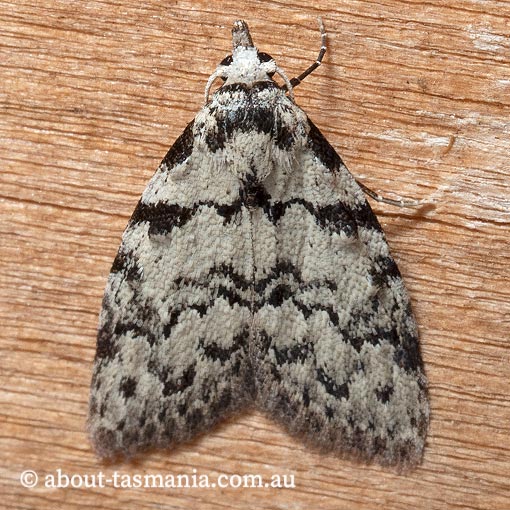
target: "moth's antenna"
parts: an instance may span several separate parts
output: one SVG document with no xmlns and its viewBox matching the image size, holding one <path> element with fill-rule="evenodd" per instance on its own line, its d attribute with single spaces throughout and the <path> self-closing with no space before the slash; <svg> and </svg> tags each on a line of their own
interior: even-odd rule
<svg viewBox="0 0 510 510">
<path fill-rule="evenodd" d="M 297 77 L 291 79 L 290 82 L 293 88 L 298 85 L 310 74 L 316 69 L 320 66 L 327 49 L 327 35 L 322 18 L 318 16 L 318 20 L 321 34 L 321 46 L 318 57 L 314 63 L 301 74 Z"/>
</svg>

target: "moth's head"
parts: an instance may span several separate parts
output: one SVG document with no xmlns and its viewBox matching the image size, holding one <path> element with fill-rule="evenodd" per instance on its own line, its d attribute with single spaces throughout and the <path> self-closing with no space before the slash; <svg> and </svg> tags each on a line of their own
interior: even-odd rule
<svg viewBox="0 0 510 510">
<path fill-rule="evenodd" d="M 213 83 L 218 77 L 224 81 L 224 85 L 241 84 L 251 87 L 257 83 L 264 82 L 273 82 L 273 76 L 276 72 L 283 80 L 285 85 L 279 87 L 286 90 L 290 99 L 293 100 L 292 84 L 285 74 L 277 65 L 273 58 L 267 54 L 258 51 L 254 46 L 246 22 L 242 21 L 236 21 L 232 29 L 233 45 L 233 52 L 223 60 L 208 80 L 205 91 L 205 102 L 208 103 L 209 92 Z"/>
<path fill-rule="evenodd" d="M 235 22 L 232 30 L 233 46 L 233 52 L 222 61 L 218 67 L 217 74 L 224 81 L 226 85 L 237 83 L 242 83 L 250 86 L 258 82 L 271 81 L 273 76 L 277 69 L 274 59 L 266 53 L 259 52 L 253 44 L 247 23 L 240 20 Z"/>
</svg>

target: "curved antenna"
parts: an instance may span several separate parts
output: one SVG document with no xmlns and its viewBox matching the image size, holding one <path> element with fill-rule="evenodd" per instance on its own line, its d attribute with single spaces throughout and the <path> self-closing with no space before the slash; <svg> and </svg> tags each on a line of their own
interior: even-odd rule
<svg viewBox="0 0 510 510">
<path fill-rule="evenodd" d="M 293 90 L 292 81 L 288 79 L 288 78 L 282 69 L 277 66 L 276 65 L 275 72 L 275 73 L 279 75 L 284 81 L 285 87 L 287 90 L 289 98 L 293 101 L 294 101 L 294 97 Z"/>
<path fill-rule="evenodd" d="M 293 87 L 295 87 L 301 83 L 304 79 L 316 69 L 320 66 L 327 49 L 327 35 L 322 18 L 318 16 L 318 21 L 321 34 L 321 47 L 316 61 L 297 77 L 291 79 L 290 82 Z"/>
<path fill-rule="evenodd" d="M 214 73 L 210 76 L 207 82 L 205 90 L 205 103 L 207 104 L 210 91 L 211 87 L 213 83 L 217 78 L 221 76 L 221 71 L 220 69 L 216 69 Z"/>
</svg>

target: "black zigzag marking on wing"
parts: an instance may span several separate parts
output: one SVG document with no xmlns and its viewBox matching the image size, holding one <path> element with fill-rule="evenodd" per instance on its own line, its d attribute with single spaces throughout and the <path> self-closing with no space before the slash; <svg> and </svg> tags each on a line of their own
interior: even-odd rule
<svg viewBox="0 0 510 510">
<path fill-rule="evenodd" d="M 390 315 L 390 323 L 389 327 L 373 326 L 373 319 L 380 314 L 383 307 L 380 301 L 380 297 L 376 294 L 372 299 L 371 308 L 360 313 L 352 313 L 349 321 L 344 330 L 350 333 L 343 338 L 348 338 L 351 346 L 359 353 L 365 344 L 378 345 L 384 341 L 395 347 L 394 359 L 396 364 L 405 371 L 411 373 L 422 368 L 422 363 L 418 339 L 415 333 L 406 328 L 397 328 L 401 321 L 392 317 L 403 314 L 411 319 L 412 315 L 409 302 L 404 310 L 400 309 L 398 303 L 394 302 L 391 309 L 385 312 Z M 356 335 L 356 331 L 361 332 Z"/>
<path fill-rule="evenodd" d="M 150 358 L 147 369 L 151 373 L 158 377 L 163 385 L 163 389 L 162 392 L 164 396 L 169 396 L 183 391 L 193 385 L 196 373 L 196 362 L 191 363 L 180 375 L 175 375 L 175 369 L 167 364 L 166 363 L 160 364 L 156 358 Z"/>
<path fill-rule="evenodd" d="M 279 308 L 286 300 L 291 302 L 306 320 L 316 311 L 323 311 L 327 313 L 333 327 L 339 328 L 339 317 L 333 306 L 328 306 L 321 303 L 302 303 L 299 298 L 299 293 L 309 288 L 325 287 L 333 291 L 337 290 L 336 282 L 322 281 L 304 283 L 299 269 L 287 261 L 280 261 L 269 275 L 256 283 L 255 290 L 259 298 L 255 304 L 255 311 L 268 304 Z M 402 368 L 409 372 L 415 371 L 421 367 L 421 360 L 416 336 L 406 331 L 400 334 L 396 328 L 397 320 L 393 320 L 388 328 L 370 326 L 374 317 L 381 312 L 381 306 L 378 295 L 373 297 L 371 311 L 358 313 L 353 311 L 349 323 L 339 330 L 340 338 L 348 339 L 350 344 L 359 352 L 366 343 L 377 345 L 384 340 L 395 346 L 395 362 Z M 387 288 L 389 278 L 401 278 L 396 265 L 391 257 L 382 257 L 375 263 L 378 267 L 374 271 L 383 273 L 380 280 L 373 282 L 380 288 Z M 399 314 L 398 304 L 394 303 L 393 310 L 388 310 L 389 314 Z M 411 317 L 411 312 L 408 308 L 404 313 Z M 360 336 L 356 336 L 353 332 L 360 330 Z M 388 271 L 388 275 L 384 277 L 384 271 Z M 277 358 L 285 358 L 275 353 Z"/>
<path fill-rule="evenodd" d="M 292 205 L 297 204 L 304 208 L 314 217 L 317 224 L 323 229 L 327 229 L 332 232 L 339 233 L 343 233 L 348 237 L 352 237 L 356 235 L 357 229 L 357 224 L 355 216 L 352 209 L 340 201 L 335 204 L 323 206 L 315 206 L 310 202 L 301 198 L 294 198 L 284 202 L 265 203 L 264 208 L 264 212 L 275 225 Z"/>
<path fill-rule="evenodd" d="M 365 200 L 363 203 L 359 204 L 351 209 L 351 213 L 358 227 L 361 227 L 383 233 L 383 230 L 380 224 L 369 203 Z"/>
<path fill-rule="evenodd" d="M 154 314 L 150 304 L 145 304 L 137 308 L 137 320 L 117 321 L 112 310 L 104 302 L 103 306 L 106 317 L 101 327 L 98 331 L 96 353 L 96 359 L 113 359 L 119 351 L 120 347 L 113 339 L 128 333 L 135 337 L 144 338 L 152 346 L 156 341 L 156 337 L 151 319 Z"/>
<path fill-rule="evenodd" d="M 237 353 L 242 351 L 246 344 L 246 341 L 249 337 L 249 329 L 244 329 L 241 333 L 237 334 L 232 340 L 230 347 L 223 347 L 214 342 L 206 343 L 204 338 L 199 338 L 199 346 L 203 351 L 205 357 L 212 361 L 220 361 L 221 364 L 225 364 L 227 361 L 235 359 L 234 356 Z M 240 364 L 239 362 L 233 371 L 234 375 L 239 374 Z"/>
<path fill-rule="evenodd" d="M 402 334 L 400 341 L 396 347 L 394 358 L 396 364 L 408 372 L 412 372 L 423 371 L 423 361 L 421 355 L 419 342 L 417 336 L 411 333 L 406 329 Z M 410 317 L 410 311 L 406 313 Z"/>
<path fill-rule="evenodd" d="M 240 291 L 247 291 L 251 285 L 251 280 L 238 274 L 231 264 L 221 264 L 210 268 L 207 274 L 201 279 L 182 277 L 176 278 L 173 283 L 178 287 L 188 286 L 203 290 L 202 295 L 207 297 L 205 301 L 170 310 L 170 319 L 163 327 L 163 336 L 167 338 L 179 320 L 180 315 L 188 310 L 195 310 L 202 318 L 218 299 L 224 299 L 232 308 L 235 304 L 250 309 L 255 312 L 267 304 L 277 307 L 290 300 L 306 320 L 316 311 L 323 311 L 328 314 L 331 324 L 337 328 L 339 321 L 338 314 L 333 307 L 318 303 L 301 303 L 297 291 L 303 292 L 309 289 L 324 287 L 333 292 L 337 290 L 336 282 L 327 280 L 305 282 L 298 268 L 288 261 L 279 261 L 267 277 L 256 282 L 255 289 L 258 299 L 254 302 L 242 297 Z M 388 284 L 388 279 L 400 277 L 397 266 L 391 257 L 383 257 L 373 264 L 373 284 L 381 287 Z M 384 338 L 397 347 L 399 339 L 393 330 L 372 329 L 373 335 L 351 338 L 354 347 L 361 348 L 364 342 L 377 344 Z M 132 255 L 127 256 L 122 250 L 114 263 L 114 271 L 123 271 L 126 279 L 130 281 L 132 273 L 139 275 L 138 265 Z M 146 337 L 150 343 L 155 341 L 151 329 L 134 323 L 116 324 L 115 334 L 119 335 L 129 331 L 133 334 Z M 357 330 L 355 324 L 363 322 L 368 324 L 372 315 L 378 313 L 380 306 L 374 296 L 373 314 L 365 313 L 359 316 L 355 313 L 352 318 L 353 326 L 346 329 L 352 332 Z M 417 357 L 412 355 L 409 360 L 402 354 L 400 363 L 412 368 Z M 224 283 L 220 284 L 214 289 L 209 288 L 211 279 L 218 275 L 224 279 Z M 213 291 L 216 296 L 208 297 Z M 144 316 L 148 313 L 145 305 Z M 108 349 L 100 349 L 101 353 Z M 100 340 L 104 335 L 100 333 Z"/>
<path fill-rule="evenodd" d="M 269 286 L 275 281 L 283 277 L 288 278 L 290 275 L 294 281 L 299 285 L 300 289 L 305 289 L 317 287 L 326 287 L 332 291 L 337 291 L 337 286 L 336 282 L 327 279 L 314 281 L 305 282 L 299 269 L 299 268 L 287 260 L 279 260 L 268 276 L 256 282 L 255 287 L 255 292 L 261 296 Z"/>
<path fill-rule="evenodd" d="M 168 322 L 162 324 L 162 337 L 168 338 L 182 314 L 190 310 L 195 310 L 201 318 L 213 307 L 217 300 L 222 299 L 232 307 L 236 305 L 250 309 L 254 313 L 266 304 L 270 304 L 277 307 L 289 298 L 306 319 L 315 311 L 326 311 L 333 326 L 338 326 L 338 315 L 332 307 L 319 304 L 304 304 L 299 301 L 289 283 L 277 282 L 278 280 L 292 278 L 293 282 L 292 287 L 297 286 L 300 291 L 321 287 L 325 287 L 332 291 L 336 290 L 336 283 L 332 281 L 314 281 L 305 283 L 298 269 L 286 260 L 278 263 L 269 276 L 257 282 L 255 290 L 259 298 L 253 303 L 240 294 L 250 288 L 252 281 L 238 274 L 232 265 L 224 264 L 210 268 L 207 275 L 200 279 L 185 277 L 179 277 L 173 281 L 177 287 L 191 286 L 195 289 L 202 289 L 205 300 L 189 305 L 179 305 L 171 304 Z M 144 319 L 140 321 L 118 322 L 113 329 L 107 321 L 99 337 L 106 340 L 112 332 L 116 337 L 129 332 L 135 336 L 145 337 L 149 343 L 153 344 L 156 340 L 154 332 L 150 325 L 150 317 L 156 313 L 148 302 L 138 310 L 138 318 Z M 221 276 L 225 281 L 213 289 L 210 288 L 211 279 L 216 275 Z M 111 355 L 106 347 L 99 350 L 104 353 L 104 357 Z M 269 298 L 264 296 L 270 288 Z"/>
<path fill-rule="evenodd" d="M 423 369 L 423 365 L 419 347 L 419 342 L 415 333 L 406 328 L 397 329 L 400 320 L 391 320 L 391 325 L 386 328 L 378 326 L 371 326 L 372 318 L 380 312 L 380 304 L 374 305 L 374 314 L 353 314 L 348 324 L 345 329 L 351 333 L 348 335 L 350 345 L 359 352 L 367 344 L 378 345 L 385 341 L 395 348 L 393 357 L 396 364 L 402 369 L 409 373 L 415 373 L 419 370 Z M 403 312 L 398 310 L 398 304 L 393 304 L 393 310 L 388 311 L 392 316 L 395 312 L 399 315 Z M 367 327 L 361 328 L 363 334 L 357 335 L 353 334 L 363 323 Z M 407 316 L 411 317 L 411 313 L 409 305 L 403 313 Z M 376 296 L 374 302 L 378 301 Z"/>
<path fill-rule="evenodd" d="M 200 317 L 204 317 L 214 306 L 217 301 L 224 300 L 232 307 L 236 304 L 241 307 L 251 309 L 251 303 L 248 299 L 243 299 L 235 290 L 222 286 L 216 297 L 211 298 L 207 298 L 201 303 L 171 305 L 169 312 L 169 321 L 161 323 L 162 331 L 162 337 L 167 338 L 171 335 L 173 328 L 179 323 L 181 315 L 193 309 Z M 130 322 L 125 324 L 118 324 L 115 330 L 115 334 L 121 334 L 127 331 L 131 331 L 138 336 L 147 336 L 149 342 L 154 342 L 155 337 L 151 330 L 136 323 Z M 204 292 L 210 290 L 204 285 Z M 194 289 L 200 288 L 200 285 L 195 285 Z M 156 310 L 153 310 L 153 315 L 157 316 Z"/>
<path fill-rule="evenodd" d="M 173 305 L 169 312 L 169 320 L 165 323 L 161 323 L 162 329 L 162 338 L 168 338 L 171 334 L 173 329 L 179 322 L 181 315 L 192 310 L 196 311 L 200 317 L 204 317 L 217 301 L 221 299 L 226 301 L 231 306 L 236 304 L 242 307 L 251 308 L 251 304 L 249 300 L 242 299 L 236 292 L 230 289 L 225 288 L 220 290 L 217 297 L 209 299 L 205 302 L 201 303 L 194 303 L 190 305 Z M 113 332 L 115 336 L 119 336 L 128 332 L 138 337 L 146 337 L 148 342 L 152 345 L 156 341 L 156 337 L 151 326 L 142 325 L 137 321 L 131 321 L 127 322 L 119 322 L 115 327 Z M 100 340 L 104 336 L 106 342 L 110 335 L 110 327 L 106 324 L 99 335 Z M 103 352 L 105 357 L 110 354 L 105 347 L 100 351 Z M 157 316 L 156 310 L 152 310 L 152 315 Z M 101 334 L 104 329 L 105 335 Z"/>
<path fill-rule="evenodd" d="M 370 271 L 370 274 L 372 278 L 373 284 L 379 287 L 384 285 L 388 285 L 389 281 L 393 279 L 401 278 L 401 275 L 397 265 L 391 256 L 382 256 L 373 260 L 373 264 Z"/>
<path fill-rule="evenodd" d="M 112 319 L 114 312 L 105 300 L 103 300 L 103 312 L 106 316 L 105 324 L 98 331 L 96 346 L 95 360 L 109 360 L 114 358 L 117 354 L 120 347 L 114 342 L 112 342 Z"/>
<path fill-rule="evenodd" d="M 142 274 L 142 271 L 134 254 L 126 249 L 122 244 L 115 258 L 110 271 L 112 273 L 123 273 L 127 281 L 139 280 Z"/>
<path fill-rule="evenodd" d="M 337 290 L 337 283 L 326 279 L 314 281 L 304 282 L 301 273 L 298 268 L 289 261 L 279 261 L 267 277 L 256 282 L 255 287 L 255 291 L 259 298 L 255 304 L 257 310 L 268 304 L 274 307 L 279 307 L 286 301 L 291 301 L 300 312 L 305 319 L 309 318 L 314 311 L 323 311 L 327 313 L 333 326 L 338 326 L 339 322 L 338 314 L 332 307 L 320 303 L 310 304 L 305 304 L 299 301 L 297 291 L 304 292 L 311 289 L 324 287 L 333 292 Z"/>
<path fill-rule="evenodd" d="M 251 281 L 238 274 L 232 265 L 222 264 L 211 268 L 206 276 L 202 280 L 186 277 L 179 277 L 174 280 L 174 285 L 178 288 L 189 286 L 203 291 L 204 301 L 186 305 L 176 305 L 172 302 L 168 311 L 169 320 L 160 323 L 163 338 L 168 338 L 174 328 L 179 322 L 180 316 L 187 311 L 195 310 L 201 318 L 213 307 L 217 300 L 223 299 L 232 307 L 236 304 L 241 307 L 252 309 L 251 301 L 242 297 L 241 292 L 247 290 L 251 286 Z M 97 358 L 112 358 L 116 354 L 116 350 L 111 339 L 129 333 L 133 336 L 145 338 L 152 346 L 157 340 L 152 318 L 158 316 L 157 310 L 147 299 L 146 302 L 138 304 L 136 312 L 137 320 L 120 321 L 114 322 L 114 313 L 108 311 L 105 303 L 103 306 L 107 315 L 103 325 L 98 334 L 97 347 Z M 129 269 L 133 264 L 137 267 L 135 259 L 119 255 L 117 262 L 114 264 L 115 272 L 123 272 L 125 280 L 130 281 Z M 216 275 L 220 275 L 223 279 L 223 283 L 214 288 L 210 288 L 211 280 Z M 124 261 L 127 265 L 127 270 L 123 265 Z"/>
<path fill-rule="evenodd" d="M 279 348 L 274 344 L 272 338 L 263 331 L 263 340 L 265 344 L 266 351 L 270 349 L 273 353 L 276 361 L 272 366 L 272 374 L 278 382 L 282 379 L 278 368 L 284 365 L 302 364 L 311 359 L 315 359 L 314 343 L 309 341 L 304 340 L 291 346 L 287 346 Z M 322 385 L 327 392 L 337 398 L 349 399 L 349 387 L 347 382 L 339 384 L 335 379 L 328 375 L 325 369 L 321 367 L 316 369 L 316 378 Z M 309 396 L 306 386 L 303 395 L 303 399 L 309 401 Z"/>
<path fill-rule="evenodd" d="M 178 228 L 182 227 L 193 218 L 194 215 L 198 213 L 201 207 L 205 207 L 214 208 L 219 216 L 223 216 L 225 223 L 230 223 L 234 215 L 241 210 L 241 204 L 237 202 L 229 205 L 220 205 L 210 201 L 200 201 L 191 207 L 187 207 L 176 204 L 171 204 L 164 202 L 160 202 L 153 204 L 146 204 L 140 200 L 130 220 L 130 226 L 145 222 L 149 223 L 149 235 L 163 235 L 171 232 L 173 228 Z"/>
<path fill-rule="evenodd" d="M 263 203 L 259 203 L 267 217 L 273 224 L 277 224 L 281 218 L 292 205 L 297 204 L 303 207 L 307 212 L 313 216 L 317 224 L 323 229 L 327 229 L 331 232 L 339 233 L 343 232 L 348 237 L 354 237 L 357 233 L 357 229 L 361 227 L 376 231 L 383 232 L 382 228 L 376 216 L 371 209 L 370 204 L 366 201 L 355 206 L 350 206 L 340 201 L 335 203 L 322 206 L 316 206 L 312 203 L 302 198 L 293 198 L 284 202 L 267 200 Z"/>
<path fill-rule="evenodd" d="M 209 284 L 212 278 L 219 275 L 225 279 L 231 281 L 237 289 L 246 290 L 250 287 L 252 283 L 251 279 L 246 278 L 237 272 L 232 264 L 221 263 L 213 266 L 209 269 L 207 275 L 203 276 L 203 281 L 196 278 L 186 277 L 179 277 L 174 280 L 174 282 L 177 286 L 188 285 L 192 285 L 205 286 Z"/>
<path fill-rule="evenodd" d="M 275 355 L 276 363 L 280 366 L 286 364 L 293 364 L 297 363 L 302 364 L 309 358 L 314 356 L 314 342 L 304 340 L 291 346 L 285 346 L 278 349 L 275 345 L 271 347 Z"/>
<path fill-rule="evenodd" d="M 234 304 L 251 309 L 252 306 L 251 301 L 242 297 L 241 292 L 246 291 L 250 288 L 252 281 L 237 273 L 232 264 L 227 264 L 223 263 L 214 266 L 209 269 L 206 275 L 200 278 L 184 277 L 179 277 L 174 280 L 174 285 L 181 288 L 187 286 L 191 287 L 195 290 L 202 290 L 202 294 L 206 297 L 206 302 L 198 303 L 185 307 L 179 311 L 174 310 L 173 313 L 179 314 L 183 312 L 187 309 L 196 309 L 202 317 L 206 313 L 208 308 L 212 307 L 217 299 L 223 298 L 232 308 Z M 215 287 L 211 287 L 211 283 L 216 276 L 221 276 L 222 282 Z M 214 297 L 207 299 L 209 294 L 214 294 Z"/>
<path fill-rule="evenodd" d="M 201 318 L 207 314 L 209 309 L 213 307 L 218 300 L 222 299 L 228 303 L 232 308 L 234 304 L 236 304 L 241 307 L 251 309 L 251 304 L 250 300 L 242 298 L 234 289 L 230 289 L 223 285 L 220 285 L 215 291 L 218 295 L 205 301 L 205 302 L 182 306 L 179 310 L 174 309 L 175 313 L 181 314 L 188 310 L 195 310 Z M 211 290 L 205 284 L 203 287 L 204 293 Z M 194 285 L 194 290 L 202 288 L 200 285 Z"/>
<path fill-rule="evenodd" d="M 283 202 L 269 203 L 269 195 L 265 195 L 260 192 L 252 195 L 242 188 L 240 192 L 246 195 L 231 204 L 217 204 L 211 201 L 201 201 L 189 207 L 161 202 L 150 204 L 139 202 L 130 220 L 130 225 L 134 225 L 144 222 L 149 222 L 149 235 L 162 235 L 170 232 L 174 228 L 180 228 L 192 219 L 194 215 L 198 213 L 201 207 L 214 208 L 219 216 L 223 217 L 225 223 L 230 223 L 236 214 L 240 213 L 244 206 L 260 205 L 271 223 L 276 224 L 290 207 L 295 204 L 299 204 L 304 208 L 314 217 L 317 224 L 323 228 L 336 233 L 343 233 L 349 237 L 356 236 L 357 227 L 362 226 L 381 231 L 379 223 L 368 205 L 353 209 L 340 202 L 330 205 L 316 207 L 310 202 L 300 198 L 296 198 Z"/>
<path fill-rule="evenodd" d="M 316 371 L 317 379 L 323 386 L 328 393 L 339 399 L 343 398 L 348 399 L 349 397 L 349 387 L 347 382 L 341 383 L 343 384 L 338 384 L 336 380 L 327 374 L 323 368 L 318 368 Z"/>
<path fill-rule="evenodd" d="M 319 303 L 311 304 L 305 304 L 299 301 L 295 291 L 288 284 L 277 284 L 272 291 L 268 299 L 261 301 L 260 306 L 268 304 L 276 308 L 280 307 L 285 301 L 291 301 L 300 312 L 305 319 L 307 319 L 316 311 L 323 311 L 327 313 L 331 322 L 334 326 L 338 326 L 339 322 L 338 313 L 334 310 L 332 306 L 327 306 Z"/>
</svg>

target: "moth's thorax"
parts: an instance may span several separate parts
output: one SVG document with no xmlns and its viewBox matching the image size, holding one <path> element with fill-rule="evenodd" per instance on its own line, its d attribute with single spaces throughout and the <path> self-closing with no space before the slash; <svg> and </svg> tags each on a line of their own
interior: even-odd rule
<svg viewBox="0 0 510 510">
<path fill-rule="evenodd" d="M 263 180 L 278 166 L 291 167 L 297 156 L 303 150 L 303 143 L 310 128 L 306 114 L 272 81 L 256 82 L 251 86 L 244 83 L 225 85 L 216 91 L 211 100 L 196 117 L 194 127 L 195 140 L 205 145 L 204 149 L 213 154 L 216 162 L 234 172 L 242 178 L 249 172 L 258 182 Z"/>
<path fill-rule="evenodd" d="M 257 49 L 254 47 L 238 47 L 234 49 L 232 56 L 232 61 L 228 66 L 224 66 L 222 72 L 222 76 L 226 78 L 225 85 L 240 83 L 251 86 L 259 82 L 269 82 L 273 79 L 269 76 L 276 71 L 276 63 L 272 60 L 265 62 L 260 61 Z"/>
</svg>

